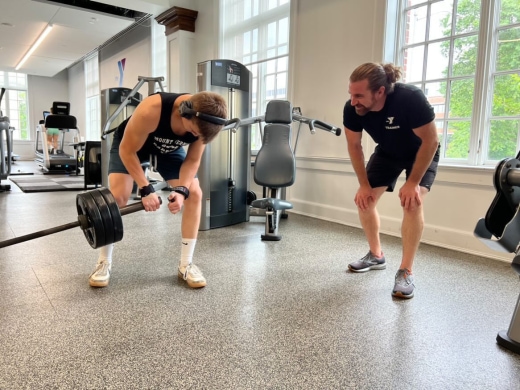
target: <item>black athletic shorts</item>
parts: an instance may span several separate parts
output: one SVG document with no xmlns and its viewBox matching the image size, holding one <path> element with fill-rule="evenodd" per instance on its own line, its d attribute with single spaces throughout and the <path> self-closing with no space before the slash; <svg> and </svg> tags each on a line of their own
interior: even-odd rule
<svg viewBox="0 0 520 390">
<path fill-rule="evenodd" d="M 412 169 L 414 161 L 398 161 L 387 156 L 376 148 L 376 150 L 370 158 L 366 168 L 369 182 L 372 188 L 383 187 L 387 187 L 387 192 L 393 192 L 398 178 L 404 169 L 405 171 L 407 180 Z M 430 165 L 422 178 L 419 185 L 430 190 L 436 176 L 440 154 L 440 146 L 439 146 Z"/>
<path fill-rule="evenodd" d="M 156 171 L 160 174 L 163 179 L 167 181 L 179 178 L 180 170 L 181 166 L 185 159 L 186 153 L 183 147 L 180 148 L 171 153 L 154 155 L 152 163 L 155 159 L 157 163 L 154 167 Z M 120 173 L 129 174 L 121 159 L 119 153 L 119 146 L 121 141 L 118 137 L 114 136 L 110 152 L 109 167 L 109 173 Z M 150 161 L 150 153 L 141 150 L 137 153 L 141 163 Z"/>
</svg>

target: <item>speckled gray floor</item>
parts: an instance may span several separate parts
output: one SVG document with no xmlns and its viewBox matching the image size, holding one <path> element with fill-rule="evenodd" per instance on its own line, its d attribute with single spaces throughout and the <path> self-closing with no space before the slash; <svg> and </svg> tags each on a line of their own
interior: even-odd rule
<svg viewBox="0 0 520 390">
<path fill-rule="evenodd" d="M 90 288 L 87 279 L 97 259 L 97 252 L 91 249 L 78 228 L 0 250 L 0 389 L 520 389 L 520 356 L 496 345 L 497 332 L 508 328 L 520 290 L 519 279 L 507 263 L 422 245 L 416 263 L 416 297 L 408 301 L 393 299 L 390 294 L 400 253 L 399 239 L 383 236 L 383 245 L 389 265 L 386 270 L 361 274 L 345 273 L 347 263 L 364 255 L 367 249 L 361 230 L 292 214 L 281 223 L 282 242 L 261 242 L 264 223 L 258 216 L 250 222 L 200 233 L 194 261 L 202 268 L 209 284 L 202 290 L 191 290 L 176 278 L 179 249 L 180 219 L 163 209 L 153 215 L 142 212 L 124 216 L 125 238 L 115 248 L 112 283 L 105 289 Z M 0 193 L 0 240 L 75 221 L 75 192 L 23 194 L 15 185 L 11 193 Z"/>
</svg>

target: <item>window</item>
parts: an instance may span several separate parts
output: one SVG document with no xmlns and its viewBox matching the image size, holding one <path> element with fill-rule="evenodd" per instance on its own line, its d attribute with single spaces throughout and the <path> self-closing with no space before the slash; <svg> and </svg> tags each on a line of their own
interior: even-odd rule
<svg viewBox="0 0 520 390">
<path fill-rule="evenodd" d="M 399 45 L 395 62 L 402 66 L 404 81 L 421 87 L 435 110 L 437 127 L 442 149 L 441 162 L 470 165 L 494 165 L 504 157 L 514 157 L 520 147 L 520 2 L 516 0 L 399 0 Z"/>
<path fill-rule="evenodd" d="M 101 120 L 99 82 L 99 73 L 98 52 L 88 58 L 84 61 L 86 100 L 86 121 L 85 140 L 99 140 L 101 136 Z"/>
<path fill-rule="evenodd" d="M 290 0 L 221 0 L 221 23 L 223 27 L 222 36 L 222 57 L 231 59 L 239 62 L 246 66 L 252 73 L 252 116 L 263 115 L 268 101 L 275 99 L 287 99 L 288 87 L 289 27 Z M 259 150 L 261 143 L 261 139 L 258 127 L 252 126 L 252 150 Z"/>
<path fill-rule="evenodd" d="M 0 71 L 0 88 L 5 88 L 6 90 L 0 105 L 0 111 L 9 118 L 10 126 L 15 128 L 12 134 L 14 140 L 30 140 L 30 136 L 28 116 L 27 80 L 27 76 L 25 74 L 10 72 L 6 72 Z"/>
<path fill-rule="evenodd" d="M 490 100 L 489 118 L 486 124 L 489 131 L 485 152 L 488 160 L 497 160 L 507 157 L 515 156 L 520 148 L 520 19 L 520 2 L 516 0 L 501 0 L 498 22 L 493 35 L 493 45 L 495 52 L 493 60 L 490 84 L 492 92 Z"/>
</svg>

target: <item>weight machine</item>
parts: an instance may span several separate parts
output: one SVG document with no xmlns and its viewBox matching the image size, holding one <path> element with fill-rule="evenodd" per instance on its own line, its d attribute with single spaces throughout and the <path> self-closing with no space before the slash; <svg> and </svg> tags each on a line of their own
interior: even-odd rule
<svg viewBox="0 0 520 390">
<path fill-rule="evenodd" d="M 496 251 L 516 253 L 511 265 L 516 274 L 520 275 L 520 151 L 515 158 L 505 158 L 496 166 L 494 177 L 494 186 L 497 192 L 484 218 L 479 220 L 474 230 L 474 235 L 490 248 Z M 508 330 L 499 332 L 496 339 L 498 344 L 512 351 L 520 354 L 520 295 Z"/>
<path fill-rule="evenodd" d="M 250 192 L 248 204 L 257 215 L 264 214 L 266 218 L 265 223 L 265 234 L 261 235 L 261 240 L 272 241 L 280 241 L 282 236 L 278 233 L 280 217 L 284 211 L 293 207 L 291 203 L 285 200 L 285 189 L 294 183 L 296 174 L 295 152 L 300 130 L 299 126 L 294 151 L 291 142 L 291 123 L 295 121 L 309 125 L 311 134 L 315 134 L 315 127 L 340 136 L 341 129 L 321 121 L 302 116 L 299 108 L 294 109 L 289 101 L 283 100 L 272 100 L 267 105 L 265 115 L 243 119 L 232 119 L 224 129 L 236 132 L 238 127 L 251 125 L 257 123 L 265 122 L 262 137 L 262 145 L 256 157 L 254 168 L 254 179 L 255 183 L 265 188 L 268 195 L 256 200 L 256 195 Z"/>
<path fill-rule="evenodd" d="M 201 231 L 228 226 L 249 221 L 249 208 L 246 201 L 250 177 L 250 128 L 238 132 L 221 131 L 213 141 L 205 147 L 197 174 L 203 195 L 199 228 Z M 197 67 L 197 92 L 210 91 L 217 93 L 225 99 L 228 109 L 228 117 L 233 118 L 246 118 L 251 116 L 251 96 L 252 73 L 243 65 L 235 61 L 218 59 L 199 63 Z"/>
</svg>

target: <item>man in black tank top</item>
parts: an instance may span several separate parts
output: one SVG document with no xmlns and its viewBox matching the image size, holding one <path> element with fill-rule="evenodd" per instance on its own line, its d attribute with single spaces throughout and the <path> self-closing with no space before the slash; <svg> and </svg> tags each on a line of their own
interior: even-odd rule
<svg viewBox="0 0 520 390">
<path fill-rule="evenodd" d="M 199 268 L 193 264 L 192 260 L 200 222 L 202 192 L 196 175 L 206 144 L 215 138 L 226 122 L 227 108 L 225 100 L 218 94 L 211 92 L 201 92 L 193 95 L 187 94 L 161 93 L 150 95 L 139 104 L 131 117 L 120 125 L 114 134 L 109 163 L 109 187 L 120 208 L 126 205 L 132 191 L 134 180 L 138 186 L 145 211 L 156 211 L 160 206 L 159 198 L 155 193 L 142 168 L 141 163 L 149 160 L 151 155 L 156 157 L 157 165 L 156 169 L 173 190 L 169 196 L 167 206 L 171 213 L 177 214 L 183 207 L 181 231 L 181 255 L 177 275 L 188 283 L 191 288 L 198 288 L 206 286 L 206 281 Z M 89 278 L 90 286 L 103 287 L 108 285 L 110 277 L 114 243 L 101 248 L 96 268 Z M 189 146 L 186 153 L 184 146 Z"/>
<path fill-rule="evenodd" d="M 406 174 L 406 181 L 399 191 L 403 215 L 401 231 L 403 247 L 401 264 L 396 275 L 392 295 L 401 298 L 413 298 L 415 288 L 412 270 L 415 255 L 421 238 L 424 222 L 422 203 L 435 179 L 439 157 L 439 142 L 436 127 L 434 123 L 435 115 L 433 109 L 420 89 L 414 86 L 396 83 L 401 74 L 400 70 L 391 64 L 366 63 L 356 68 L 350 77 L 349 92 L 351 98 L 344 106 L 343 119 L 350 158 L 360 185 L 354 200 L 358 208 L 359 217 L 369 244 L 369 252 L 361 259 L 349 264 L 349 270 L 353 272 L 362 272 L 387 268 L 382 250 L 379 235 L 380 220 L 376 208 L 377 202 L 385 191 L 392 192 L 400 174 L 405 170 Z M 378 143 L 366 167 L 361 141 L 363 129 Z"/>
</svg>

